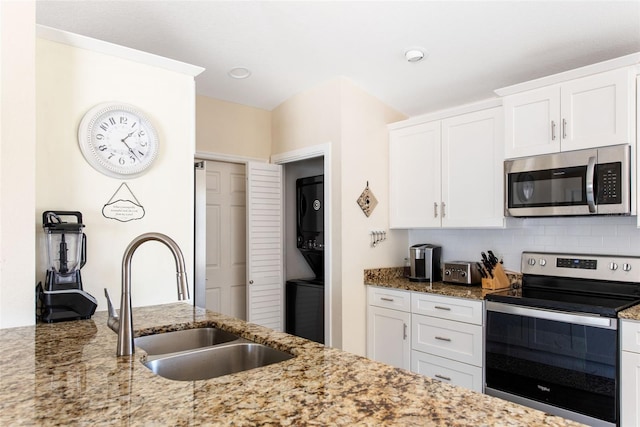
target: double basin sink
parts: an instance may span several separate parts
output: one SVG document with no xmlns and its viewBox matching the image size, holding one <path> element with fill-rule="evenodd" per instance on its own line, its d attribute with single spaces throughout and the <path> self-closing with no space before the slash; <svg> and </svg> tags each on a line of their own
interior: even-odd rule
<svg viewBox="0 0 640 427">
<path fill-rule="evenodd" d="M 134 339 L 134 344 L 148 354 L 142 359 L 142 363 L 154 373 L 168 379 L 182 381 L 188 381 L 208 379 L 270 365 L 291 359 L 292 355 L 268 346 L 247 340 L 237 335 L 212 327 L 197 328 L 181 330 L 139 337 Z"/>
</svg>

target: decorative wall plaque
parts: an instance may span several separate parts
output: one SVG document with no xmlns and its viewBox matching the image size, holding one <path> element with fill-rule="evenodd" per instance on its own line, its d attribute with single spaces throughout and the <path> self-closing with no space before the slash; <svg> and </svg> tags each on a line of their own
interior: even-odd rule
<svg viewBox="0 0 640 427">
<path fill-rule="evenodd" d="M 102 213 L 104 217 L 123 222 L 140 219 L 146 214 L 143 206 L 139 202 L 126 183 L 122 183 L 118 188 L 109 201 L 103 206 Z"/>
<path fill-rule="evenodd" d="M 358 204 L 366 216 L 369 217 L 375 208 L 378 202 L 376 198 L 372 192 L 369 188 L 368 182 L 367 180 L 367 185 L 357 200 Z"/>
</svg>

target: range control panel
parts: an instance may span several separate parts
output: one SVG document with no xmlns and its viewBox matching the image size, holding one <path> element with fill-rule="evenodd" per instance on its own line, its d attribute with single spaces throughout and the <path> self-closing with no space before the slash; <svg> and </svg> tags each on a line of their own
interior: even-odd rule
<svg viewBox="0 0 640 427">
<path fill-rule="evenodd" d="M 610 280 L 640 283 L 640 256 L 572 254 L 533 252 L 523 252 L 521 262 L 521 270 L 523 274 L 542 275 L 560 277 L 567 277 L 600 280 Z"/>
</svg>

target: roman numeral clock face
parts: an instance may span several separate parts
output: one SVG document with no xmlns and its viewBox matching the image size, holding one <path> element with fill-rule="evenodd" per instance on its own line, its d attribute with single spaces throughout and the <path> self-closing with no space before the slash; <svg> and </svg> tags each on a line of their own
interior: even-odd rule
<svg viewBox="0 0 640 427">
<path fill-rule="evenodd" d="M 157 134 L 151 122 L 138 110 L 134 107 L 126 104 L 105 103 L 96 106 L 87 112 L 81 121 L 78 131 L 78 137 L 79 145 L 84 156 L 90 165 L 100 172 L 108 176 L 122 179 L 133 178 L 141 175 L 151 166 L 157 155 L 159 146 Z"/>
</svg>

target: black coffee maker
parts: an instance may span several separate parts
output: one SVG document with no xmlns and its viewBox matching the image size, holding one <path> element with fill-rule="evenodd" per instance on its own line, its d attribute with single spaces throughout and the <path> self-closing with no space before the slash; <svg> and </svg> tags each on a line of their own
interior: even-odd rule
<svg viewBox="0 0 640 427">
<path fill-rule="evenodd" d="M 44 211 L 43 216 L 43 227 L 46 239 L 47 257 L 48 265 L 44 287 L 41 282 L 36 286 L 37 300 L 36 314 L 41 321 L 50 323 L 59 321 L 83 319 L 88 319 L 94 314 L 97 307 L 97 300 L 83 290 L 80 271 L 86 262 L 86 236 L 83 232 L 82 213 L 75 211 Z M 75 222 L 64 222 L 63 218 L 75 217 Z"/>
</svg>

